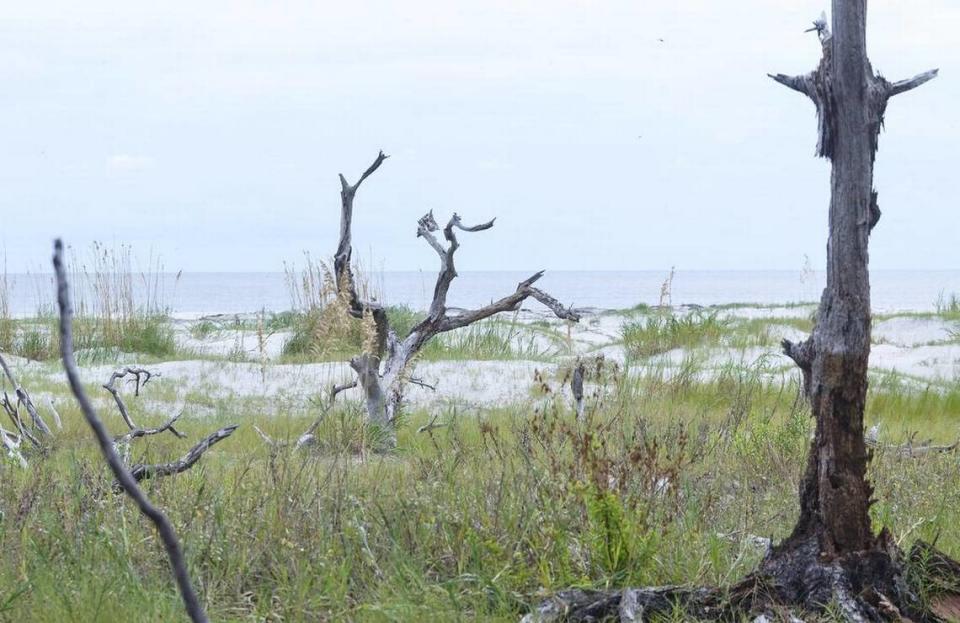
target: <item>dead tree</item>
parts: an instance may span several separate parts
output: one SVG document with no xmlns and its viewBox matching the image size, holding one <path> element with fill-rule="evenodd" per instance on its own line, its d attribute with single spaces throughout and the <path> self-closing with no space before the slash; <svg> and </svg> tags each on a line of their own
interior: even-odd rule
<svg viewBox="0 0 960 623">
<path fill-rule="evenodd" d="M 775 549 L 763 569 L 768 575 L 800 589 L 788 597 L 797 602 L 809 601 L 809 592 L 839 599 L 845 591 L 854 597 L 867 588 L 906 608 L 899 584 L 899 571 L 888 533 L 873 534 L 869 513 L 873 489 L 865 477 L 869 457 L 864 438 L 863 421 L 871 331 L 868 241 L 881 216 L 873 183 L 874 162 L 888 99 L 921 85 L 938 75 L 936 69 L 893 84 L 872 70 L 866 51 L 866 0 L 833 0 L 833 30 L 828 29 L 825 18 L 814 25 L 822 44 L 822 58 L 818 69 L 804 76 L 772 75 L 773 79 L 811 98 L 819 116 L 817 155 L 831 160 L 832 166 L 827 253 L 827 279 L 812 335 L 802 343 L 783 342 L 784 353 L 798 365 L 817 426 L 800 492 L 800 516 L 791 535 Z M 866 619 L 877 616 L 876 607 L 856 597 L 844 607 Z M 811 585 L 811 569 L 819 569 L 819 586 Z"/>
<path fill-rule="evenodd" d="M 640 620 L 657 612 L 680 606 L 692 619 L 737 619 L 747 612 L 762 613 L 773 606 L 786 605 L 816 612 L 833 603 L 848 621 L 939 620 L 915 597 L 904 576 L 904 557 L 887 531 L 872 532 L 869 511 L 873 489 L 865 476 L 870 455 L 865 444 L 863 424 L 871 325 L 868 249 L 869 235 L 881 217 L 873 182 L 874 161 L 888 99 L 921 85 L 938 75 L 936 69 L 901 82 L 890 82 L 873 72 L 866 53 L 866 0 L 833 0 L 833 29 L 828 28 L 826 17 L 813 23 L 824 54 L 817 70 L 803 76 L 770 75 L 774 80 L 808 96 L 816 106 L 818 125 L 817 155 L 832 162 L 826 283 L 812 336 L 801 343 L 783 342 L 784 353 L 798 365 L 817 426 L 800 492 L 800 516 L 790 536 L 768 552 L 756 573 L 726 590 L 681 588 L 631 589 L 615 592 L 567 591 L 541 605 L 527 620 Z M 953 564 L 951 573 L 955 588 L 960 577 L 960 566 Z M 931 548 L 921 543 L 914 547 L 914 556 Z"/>
<path fill-rule="evenodd" d="M 363 392 L 368 421 L 392 430 L 401 403 L 405 384 L 409 381 L 407 368 L 411 361 L 426 343 L 437 335 L 470 325 L 499 313 L 518 310 L 523 302 L 530 298 L 538 300 L 560 318 L 575 321 L 579 320 L 579 315 L 533 284 L 544 275 L 542 271 L 519 283 L 515 292 L 483 307 L 451 315 L 447 308 L 447 297 L 450 286 L 457 275 L 454 258 L 459 246 L 457 231 L 470 233 L 491 229 L 495 220 L 472 226 L 465 225 L 456 213 L 441 230 L 431 211 L 418 220 L 417 236 L 424 239 L 437 253 L 440 259 L 440 269 L 427 316 L 412 329 L 408 336 L 402 339 L 391 329 L 385 308 L 377 303 L 360 299 L 351 267 L 353 206 L 356 194 L 362 183 L 382 165 L 387 157 L 382 151 L 353 186 L 341 174 L 341 216 L 339 241 L 334 260 L 334 270 L 338 291 L 349 301 L 349 313 L 356 318 L 371 317 L 376 331 L 373 351 L 353 358 L 350 363 Z"/>
<path fill-rule="evenodd" d="M 79 404 L 84 416 L 95 435 L 102 453 L 120 486 L 134 501 L 144 515 L 154 523 L 166 550 L 178 588 L 191 621 L 195 623 L 207 623 L 208 619 L 190 580 L 181 546 L 170 522 L 164 514 L 150 502 L 138 486 L 136 480 L 114 449 L 113 440 L 97 415 L 83 388 L 73 351 L 72 319 L 73 311 L 63 258 L 63 246 L 61 240 L 55 242 L 54 265 L 58 288 L 58 300 L 60 315 L 60 345 L 63 364 L 71 389 Z"/>
</svg>

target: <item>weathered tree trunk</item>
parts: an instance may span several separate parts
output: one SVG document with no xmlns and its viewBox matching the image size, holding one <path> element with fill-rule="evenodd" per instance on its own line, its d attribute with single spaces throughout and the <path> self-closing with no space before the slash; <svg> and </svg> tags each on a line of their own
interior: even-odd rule
<svg viewBox="0 0 960 623">
<path fill-rule="evenodd" d="M 357 375 L 358 385 L 363 390 L 368 422 L 378 425 L 391 433 L 401 405 L 404 386 L 410 381 L 407 368 L 415 356 L 427 342 L 439 334 L 467 326 L 501 312 L 517 310 L 523 302 L 530 298 L 538 300 L 560 318 L 577 321 L 579 315 L 533 284 L 543 276 L 543 270 L 520 282 L 513 293 L 483 307 L 453 315 L 449 315 L 446 304 L 449 289 L 457 274 L 453 258 L 459 246 L 456 230 L 473 233 L 492 229 L 495 220 L 472 226 L 465 225 L 456 213 L 441 230 L 431 211 L 419 219 L 417 232 L 439 255 L 441 263 L 428 315 L 411 330 L 410 334 L 401 340 L 391 328 L 384 308 L 376 302 L 361 300 L 351 269 L 353 202 L 360 185 L 389 158 L 382 151 L 353 186 L 341 175 L 341 209 L 340 236 L 334 262 L 334 269 L 338 292 L 348 300 L 350 315 L 356 318 L 372 317 L 376 332 L 374 351 L 354 357 L 349 364 Z M 435 235 L 442 230 L 444 243 Z"/>
<path fill-rule="evenodd" d="M 876 97 L 865 47 L 866 0 L 834 1 L 834 33 L 825 43 L 819 81 L 829 90 L 817 104 L 829 135 L 823 138 L 824 156 L 832 160 L 831 191 L 827 253 L 827 281 L 812 338 L 800 348 L 784 345 L 810 377 L 806 387 L 817 426 L 801 491 L 801 515 L 791 540 L 817 537 L 822 552 L 831 555 L 870 549 L 873 543 L 869 514 L 871 488 L 865 477 L 868 459 L 863 434 L 863 422 L 871 328 L 868 242 L 871 224 L 873 165 L 877 134 L 881 125 L 885 96 Z"/>
<path fill-rule="evenodd" d="M 801 514 L 792 535 L 780 548 L 792 548 L 816 538 L 820 555 L 832 557 L 873 549 L 877 544 L 869 517 L 871 487 L 866 478 L 868 456 L 863 433 L 863 423 L 871 329 L 868 240 L 880 214 L 873 186 L 873 168 L 877 142 L 888 98 L 933 78 L 935 71 L 895 85 L 872 72 L 866 50 L 866 0 L 833 0 L 833 33 L 827 29 L 825 19 L 814 24 L 823 42 L 823 56 L 819 68 L 810 75 L 792 78 L 780 75 L 773 78 L 809 96 L 816 104 L 819 121 L 818 155 L 832 160 L 826 284 L 812 337 L 799 345 L 784 341 L 784 350 L 803 371 L 805 388 L 816 422 L 816 431 L 800 493 Z"/>
<path fill-rule="evenodd" d="M 885 530 L 878 535 L 873 534 L 869 513 L 872 488 L 865 477 L 869 456 L 862 430 L 870 348 L 871 315 L 867 241 L 880 216 L 876 193 L 873 191 L 873 165 L 888 99 L 936 77 L 936 69 L 894 84 L 873 73 L 866 52 L 866 0 L 833 0 L 833 32 L 828 27 L 825 15 L 813 25 L 822 42 L 823 57 L 817 70 L 805 76 L 770 76 L 785 85 L 809 96 L 815 103 L 819 122 L 818 155 L 832 160 L 827 281 L 811 338 L 797 344 L 784 340 L 784 351 L 802 369 L 804 389 L 817 425 L 800 491 L 800 515 L 791 536 L 770 550 L 756 572 L 728 590 L 630 589 L 617 593 L 566 591 L 540 606 L 527 620 L 642 620 L 642 615 L 665 610 L 659 600 L 669 594 L 668 602 L 679 604 L 692 618 L 737 618 L 737 614 L 763 612 L 777 603 L 818 611 L 829 604 L 836 605 L 845 621 L 901 620 L 901 614 L 930 620 L 904 579 L 902 555 Z M 634 616 L 635 606 L 641 604 L 641 619 Z"/>
</svg>

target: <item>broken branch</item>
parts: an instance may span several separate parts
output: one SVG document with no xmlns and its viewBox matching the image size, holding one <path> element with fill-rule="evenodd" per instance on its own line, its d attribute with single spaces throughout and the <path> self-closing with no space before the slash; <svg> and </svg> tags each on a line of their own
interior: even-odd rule
<svg viewBox="0 0 960 623">
<path fill-rule="evenodd" d="M 777 82 L 791 89 L 801 93 L 813 99 L 815 91 L 813 85 L 814 78 L 813 74 L 809 74 L 801 76 L 790 76 L 783 74 L 768 74 L 768 76 Z"/>
<path fill-rule="evenodd" d="M 173 425 L 182 415 L 182 410 L 179 413 L 163 425 L 159 427 L 150 429 L 137 428 L 114 438 L 114 444 L 120 444 L 127 443 L 137 438 L 152 435 L 159 434 L 171 429 Z"/>
<path fill-rule="evenodd" d="M 939 69 L 933 69 L 917 75 L 911 78 L 890 84 L 887 96 L 892 97 L 901 94 L 916 88 L 937 77 Z"/>
<path fill-rule="evenodd" d="M 213 433 L 190 449 L 187 454 L 176 461 L 160 464 L 138 464 L 133 466 L 130 471 L 131 476 L 137 483 L 146 479 L 178 474 L 191 468 L 211 446 L 227 438 L 237 429 L 239 425 L 230 425 Z"/>
<path fill-rule="evenodd" d="M 73 310 L 63 257 L 63 245 L 61 240 L 56 239 L 53 259 L 58 289 L 60 348 L 63 365 L 72 391 L 88 424 L 94 433 L 100 449 L 120 487 L 133 499 L 142 513 L 154 523 L 166 550 L 178 588 L 192 623 L 207 623 L 208 619 L 190 580 L 181 546 L 170 522 L 164 514 L 149 501 L 114 449 L 112 440 L 106 428 L 98 417 L 83 388 L 73 351 L 73 335 L 72 330 Z"/>
<path fill-rule="evenodd" d="M 144 386 L 154 377 L 159 376 L 159 373 L 152 373 L 146 369 L 140 368 L 127 367 L 120 370 L 114 371 L 106 384 L 101 387 L 110 392 L 114 399 L 121 416 L 131 431 L 140 429 L 133 421 L 125 404 L 115 384 L 117 380 L 121 380 L 127 376 L 133 376 L 129 381 L 135 384 L 135 396 L 139 396 L 140 389 Z M 163 430 L 168 430 L 178 438 L 184 438 L 187 436 L 170 426 Z"/>
<path fill-rule="evenodd" d="M 24 404 L 28 412 L 35 427 L 47 436 L 52 435 L 51 431 L 37 411 L 27 391 L 21 387 L 13 375 L 12 371 L 4 358 L 0 354 L 0 366 L 11 384 L 20 403 Z"/>
</svg>

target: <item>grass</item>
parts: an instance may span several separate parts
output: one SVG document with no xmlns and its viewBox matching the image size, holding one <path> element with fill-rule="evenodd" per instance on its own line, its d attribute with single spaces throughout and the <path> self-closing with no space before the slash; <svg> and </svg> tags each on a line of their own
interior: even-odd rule
<svg viewBox="0 0 960 623">
<path fill-rule="evenodd" d="M 623 344 L 629 356 L 636 358 L 644 358 L 663 353 L 678 348 L 689 348 L 707 344 L 714 344 L 719 342 L 731 324 L 730 320 L 713 311 L 709 312 L 697 310 L 681 315 L 676 315 L 669 313 L 658 313 L 625 323 L 622 329 Z"/>
<path fill-rule="evenodd" d="M 181 421 L 189 440 L 160 436 L 134 446 L 135 460 L 174 457 L 205 432 L 228 422 L 242 422 L 239 432 L 209 452 L 198 467 L 182 476 L 146 483 L 152 498 L 167 511 L 183 539 L 192 574 L 214 621 L 516 621 L 542 593 L 569 586 L 603 587 L 670 583 L 725 584 L 755 567 L 764 552 L 749 542 L 749 535 L 785 537 L 797 513 L 796 491 L 812 426 L 792 374 L 772 380 L 758 368 L 728 368 L 708 381 L 603 367 L 591 377 L 600 387 L 581 426 L 549 377 L 539 400 L 485 410 L 477 416 L 439 413 L 443 427 L 425 435 L 414 432 L 435 414 L 413 411 L 399 437 L 399 451 L 386 456 L 363 452 L 369 441 L 357 406 L 341 402 L 317 431 L 322 445 L 312 453 L 269 452 L 250 427 L 255 423 L 277 439 L 295 439 L 317 414 L 312 407 L 263 416 L 269 398 L 220 402 L 214 415 Z M 157 538 L 129 501 L 109 492 L 110 477 L 61 382 L 32 371 L 22 379 L 34 393 L 53 393 L 67 427 L 47 457 L 34 456 L 31 471 L 0 465 L 0 621 L 184 621 Z M 960 553 L 960 509 L 951 503 L 960 492 L 954 455 L 907 459 L 880 451 L 870 467 L 879 502 L 872 508 L 877 527 L 887 525 L 904 547 L 917 538 L 939 537 L 938 547 Z M 894 379 L 870 386 L 867 423 L 883 422 L 882 439 L 897 442 L 918 429 L 941 441 L 954 440 L 960 392 L 916 391 Z M 165 414 L 133 401 L 144 426 L 160 421 Z M 143 397 L 172 399 L 175 392 L 162 381 Z M 111 427 L 122 426 L 114 412 L 103 413 Z"/>
<path fill-rule="evenodd" d="M 69 263 L 71 281 L 75 284 L 73 305 L 76 313 L 75 338 L 79 358 L 107 362 L 120 353 L 139 353 L 159 358 L 173 356 L 177 351 L 177 345 L 164 301 L 165 294 L 161 282 L 162 264 L 150 260 L 146 271 L 135 271 L 130 246 L 111 248 L 95 242 L 85 256 L 71 251 Z M 57 322 L 52 307 L 39 300 L 34 318 L 12 319 L 9 306 L 10 281 L 5 271 L 0 280 L 0 351 L 36 360 L 49 360 L 59 357 Z"/>
<path fill-rule="evenodd" d="M 960 297 L 955 293 L 946 294 L 941 292 L 934 304 L 935 313 L 942 317 L 955 320 L 960 318 Z"/>
<path fill-rule="evenodd" d="M 485 321 L 435 337 L 422 348 L 418 357 L 425 361 L 451 360 L 545 360 L 555 353 L 563 338 L 550 327 L 537 327 L 513 317 L 508 319 L 497 318 Z M 348 315 L 344 305 L 331 302 L 322 307 L 295 314 L 291 319 L 292 333 L 284 347 L 284 362 L 341 361 L 360 353 L 369 339 L 369 329 Z M 404 339 L 425 316 L 405 306 L 391 306 L 386 309 L 389 323 L 400 339 Z"/>
</svg>

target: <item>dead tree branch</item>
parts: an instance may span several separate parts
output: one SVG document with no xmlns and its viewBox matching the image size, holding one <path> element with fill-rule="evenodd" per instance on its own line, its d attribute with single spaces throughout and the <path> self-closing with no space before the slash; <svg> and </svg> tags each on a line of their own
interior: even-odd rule
<svg viewBox="0 0 960 623">
<path fill-rule="evenodd" d="M 15 392 L 19 403 L 23 404 L 27 410 L 36 429 L 46 436 L 51 435 L 51 431 L 37 411 L 27 391 L 18 383 L 5 359 L 0 354 L 0 366 Z"/>
<path fill-rule="evenodd" d="M 935 445 L 930 440 L 916 444 L 914 440 L 916 433 L 914 433 L 906 443 L 900 444 L 884 444 L 875 439 L 868 436 L 865 439 L 866 445 L 872 449 L 884 452 L 891 452 L 902 457 L 917 457 L 932 454 L 956 452 L 960 447 L 960 440 L 948 445 Z"/>
<path fill-rule="evenodd" d="M 121 416 L 131 431 L 141 429 L 133 421 L 116 385 L 116 382 L 130 376 L 129 382 L 134 384 L 134 395 L 139 396 L 140 389 L 146 385 L 153 378 L 159 376 L 159 373 L 154 373 L 142 368 L 126 367 L 112 373 L 108 381 L 102 387 L 112 394 Z M 184 438 L 186 436 L 170 425 L 163 430 L 168 430 L 178 438 Z"/>
<path fill-rule="evenodd" d="M 909 79 L 898 81 L 889 85 L 888 97 L 892 97 L 906 92 L 918 87 L 935 78 L 939 74 L 939 69 L 933 69 L 917 75 Z"/>
<path fill-rule="evenodd" d="M 28 464 L 20 450 L 20 446 L 22 442 L 22 438 L 0 427 L 0 442 L 7 451 L 8 457 L 17 463 L 21 468 L 27 468 Z"/>
<path fill-rule="evenodd" d="M 440 228 L 431 210 L 418 220 L 417 236 L 423 238 L 440 257 L 440 266 L 427 316 L 401 341 L 391 329 L 384 309 L 378 304 L 359 300 L 351 269 L 353 201 L 360 184 L 383 164 L 386 157 L 382 151 L 356 184 L 351 186 L 341 174 L 341 217 L 340 236 L 334 263 L 339 292 L 349 294 L 351 314 L 356 318 L 371 313 L 377 328 L 377 346 L 375 351 L 354 357 L 350 364 L 364 393 L 368 421 L 390 428 L 396 420 L 405 385 L 411 381 L 405 370 L 425 343 L 439 334 L 464 327 L 502 312 L 516 311 L 525 300 L 532 298 L 547 306 L 558 318 L 574 321 L 579 320 L 579 315 L 533 284 L 543 276 L 542 270 L 519 284 L 515 292 L 481 308 L 454 314 L 448 313 L 447 298 L 452 282 L 456 278 L 455 255 L 460 246 L 456 231 L 472 233 L 488 230 L 494 226 L 495 219 L 475 225 L 466 225 L 455 212 L 442 229 L 443 241 L 438 236 Z"/>
<path fill-rule="evenodd" d="M 135 481 L 139 482 L 146 479 L 178 474 L 190 469 L 210 447 L 232 435 L 239 426 L 231 425 L 214 432 L 194 446 L 181 458 L 172 462 L 160 464 L 138 464 L 131 467 L 130 474 Z"/>
<path fill-rule="evenodd" d="M 62 242 L 58 239 L 55 243 L 53 260 L 58 288 L 60 346 L 63 365 L 72 391 L 88 424 L 96 437 L 100 450 L 120 486 L 134 501 L 142 513 L 154 523 L 165 547 L 178 588 L 192 623 L 207 623 L 208 619 L 190 580 L 180 543 L 170 522 L 164 514 L 150 502 L 137 485 L 137 481 L 126 468 L 113 446 L 113 440 L 97 415 L 84 390 L 73 352 L 73 337 L 72 328 L 73 310 L 64 262 Z"/>
<path fill-rule="evenodd" d="M 40 441 L 24 426 L 19 413 L 19 401 L 15 406 L 8 395 L 5 391 L 0 404 L 7 413 L 18 432 L 20 438 L 26 438 L 38 449 L 41 445 Z"/>
<path fill-rule="evenodd" d="M 431 418 L 430 422 L 418 428 L 417 433 L 423 433 L 425 432 L 430 433 L 434 430 L 446 426 L 446 424 L 438 424 L 436 423 L 439 417 L 439 412 Z"/>
<path fill-rule="evenodd" d="M 333 405 L 337 396 L 344 391 L 357 387 L 358 381 L 355 380 L 349 383 L 341 384 L 335 383 L 331 385 L 327 401 L 322 404 L 320 414 L 305 432 L 299 436 L 293 447 L 297 449 L 312 445 L 316 442 L 315 434 L 320 425 Z M 252 426 L 266 444 L 275 449 L 283 448 L 289 445 L 288 442 L 284 442 L 274 440 L 257 426 Z"/>
<path fill-rule="evenodd" d="M 148 429 L 141 428 L 137 428 L 120 435 L 114 437 L 114 444 L 120 444 L 128 443 L 134 439 L 146 436 L 159 434 L 171 429 L 173 425 L 182 415 L 182 409 L 176 415 L 160 427 Z"/>
<path fill-rule="evenodd" d="M 583 361 L 578 358 L 571 379 L 571 389 L 574 400 L 577 418 L 578 422 L 583 420 L 585 412 L 584 395 L 584 387 L 585 365 Z"/>
<path fill-rule="evenodd" d="M 377 330 L 377 357 L 381 357 L 387 341 L 388 325 L 385 309 L 378 303 L 360 299 L 351 267 L 353 202 L 356 194 L 363 181 L 376 171 L 389 156 L 380 151 L 376 158 L 355 184 L 350 185 L 342 174 L 339 175 L 341 186 L 341 211 L 340 236 L 336 253 L 334 257 L 334 272 L 338 292 L 347 294 L 349 301 L 349 313 L 356 318 L 362 318 L 364 314 L 372 314 Z"/>
</svg>

